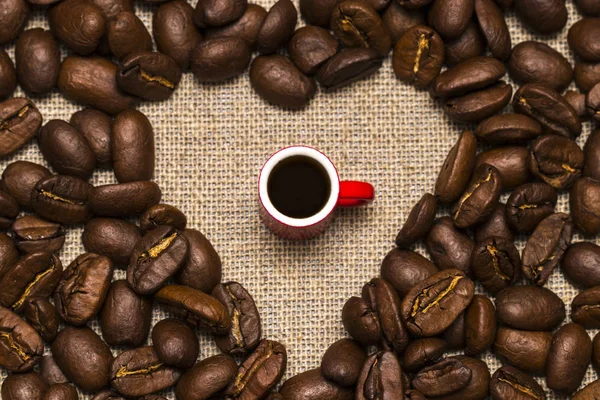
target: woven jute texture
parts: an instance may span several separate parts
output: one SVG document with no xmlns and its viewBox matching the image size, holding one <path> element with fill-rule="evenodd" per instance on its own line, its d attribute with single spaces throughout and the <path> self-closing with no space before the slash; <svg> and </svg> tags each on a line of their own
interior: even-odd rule
<svg viewBox="0 0 600 400">
<path fill-rule="evenodd" d="M 432 190 L 440 165 L 464 126 L 451 123 L 428 93 L 399 82 L 394 76 L 389 58 L 375 76 L 330 94 L 319 93 L 305 110 L 291 112 L 266 104 L 252 91 L 247 74 L 219 85 L 199 85 L 190 73 L 185 74 L 175 95 L 167 102 L 143 104 L 138 108 L 149 117 L 155 131 L 157 164 L 155 179 L 163 190 L 163 201 L 178 207 L 189 217 L 189 226 L 200 230 L 210 239 L 222 258 L 225 281 L 234 280 L 243 284 L 253 295 L 262 316 L 263 337 L 281 341 L 288 349 L 288 365 L 285 379 L 306 370 L 318 367 L 323 353 L 331 343 L 346 335 L 341 322 L 341 310 L 346 298 L 359 294 L 363 284 L 378 275 L 381 260 L 393 246 L 393 240 L 402 221 L 423 193 Z M 289 242 L 277 238 L 264 227 L 258 218 L 257 181 L 259 170 L 268 156 L 280 148 L 296 144 L 317 147 L 334 161 L 342 179 L 370 181 L 376 188 L 376 201 L 368 207 L 338 210 L 336 219 L 325 234 L 308 242 Z M 525 28 L 510 12 L 508 18 L 513 44 L 532 39 L 544 41 L 574 61 L 566 40 L 567 29 L 556 35 L 540 36 Z M 34 99 L 46 121 L 57 118 L 66 120 L 82 106 L 67 101 L 56 91 L 47 97 Z M 66 266 L 84 250 L 80 242 L 82 229 L 72 229 L 60 257 Z M 568 305 L 579 290 L 567 283 L 558 269 L 547 283 Z M 0 160 L 0 171 L 12 160 L 25 159 L 45 164 L 35 141 L 12 157 Z M 218 353 L 210 335 L 199 333 L 202 358 Z M 153 7 L 139 1 L 136 11 L 150 30 Z M 94 185 L 116 182 L 111 171 L 98 171 L 91 180 Z M 36 11 L 27 27 L 48 26 L 43 11 Z M 493 372 L 501 365 L 493 355 L 487 353 L 482 356 Z M 569 1 L 569 26 L 581 17 Z M 567 195 L 562 193 L 557 209 L 568 212 Z M 577 141 L 583 146 L 592 126 L 585 122 L 584 133 Z M 165 318 L 166 313 L 156 306 L 154 321 Z M 597 379 L 591 366 L 583 383 Z M 257 0 L 268 9 L 276 0 Z M 115 279 L 124 277 L 123 270 L 116 270 Z M 14 56 L 14 46 L 7 46 L 9 53 Z M 96 330 L 98 326 L 95 319 L 90 325 Z M 425 249 L 420 245 L 416 250 L 425 254 Z M 560 399 L 547 392 L 551 399 Z M 577 235 L 573 241 L 584 240 Z"/>
</svg>

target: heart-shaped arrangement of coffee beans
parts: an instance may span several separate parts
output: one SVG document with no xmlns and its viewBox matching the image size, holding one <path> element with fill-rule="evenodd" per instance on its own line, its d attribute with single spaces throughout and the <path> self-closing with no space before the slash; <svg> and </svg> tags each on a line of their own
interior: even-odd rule
<svg viewBox="0 0 600 400">
<path fill-rule="evenodd" d="M 576 0 L 585 16 L 569 28 L 568 42 L 577 59 L 574 70 L 564 56 L 544 43 L 522 42 L 513 47 L 502 10 L 512 8 L 531 29 L 546 34 L 561 31 L 568 21 L 564 0 L 300 0 L 300 10 L 309 25 L 296 30 L 298 14 L 291 0 L 280 0 L 268 11 L 245 0 L 200 0 L 195 9 L 183 0 L 161 1 L 154 12 L 153 35 L 158 51 L 154 53 L 152 36 L 133 10 L 132 0 L 0 0 L 0 45 L 16 40 L 15 65 L 4 49 L 0 51 L 0 157 L 13 154 L 36 135 L 41 152 L 56 174 L 41 165 L 23 161 L 10 162 L 2 174 L 0 197 L 0 239 L 0 365 L 11 373 L 2 384 L 2 400 L 77 400 L 78 388 L 96 399 L 165 399 L 159 392 L 175 387 L 176 399 L 395 400 L 442 399 L 544 400 L 547 394 L 530 374 L 542 374 L 550 391 L 579 400 L 600 399 L 600 380 L 577 392 L 590 362 L 600 368 L 600 335 L 591 340 L 585 329 L 600 328 L 600 247 L 588 242 L 570 243 L 575 228 L 588 237 L 600 234 L 600 130 L 591 133 L 583 151 L 573 139 L 582 134 L 582 119 L 600 120 L 600 0 Z M 249 71 L 250 82 L 260 97 L 280 107 L 304 108 L 316 93 L 316 81 L 326 93 L 375 73 L 393 47 L 394 75 L 442 101 L 447 115 L 457 122 L 478 124 L 473 131 L 463 131 L 442 165 L 433 194 L 425 194 L 413 208 L 382 265 L 381 276 L 365 284 L 361 297 L 350 297 L 342 311 L 343 324 L 353 339 L 342 339 L 328 347 L 320 367 L 294 376 L 273 393 L 286 369 L 287 353 L 282 343 L 262 338 L 260 316 L 251 295 L 237 282 L 221 283 L 221 259 L 200 231 L 187 228 L 187 218 L 178 208 L 161 203 L 161 190 L 152 180 L 155 168 L 154 129 L 146 116 L 133 108 L 140 100 L 159 101 L 169 98 L 177 88 L 183 72 L 190 69 L 199 82 L 221 82 Z M 46 123 L 31 99 L 11 97 L 18 83 L 26 94 L 41 96 L 57 87 L 66 98 L 90 107 L 74 113 L 69 122 L 54 119 Z M 572 323 L 565 324 L 565 303 L 544 285 L 559 264 L 567 277 L 583 289 L 571 304 Z M 86 251 L 64 268 L 58 255 L 65 242 L 65 226 L 85 224 L 82 241 Z M 211 331 L 222 354 L 198 361 L 199 343 L 195 330 Z M 46 7 L 51 30 L 23 29 L 32 7 Z M 112 168 L 119 183 L 94 187 L 87 182 L 97 167 Z M 489 367 L 476 356 L 491 348 L 506 364 L 490 375 Z M 175 316 L 151 325 L 153 299 Z M 570 215 L 555 211 L 558 191 L 569 190 Z M 423 240 L 432 262 L 408 248 Z M 516 233 L 529 235 L 521 255 L 514 244 Z M 502 81 L 508 69 L 512 78 L 523 85 L 513 94 L 513 86 Z M 113 281 L 113 269 L 125 266 L 128 279 Z M 450 215 L 435 219 L 439 205 L 451 205 Z M 103 338 L 86 325 L 97 316 Z M 474 292 L 476 281 L 496 300 Z M 58 42 L 68 47 L 69 55 L 62 61 Z M 109 346 L 128 346 L 114 358 Z M 573 79 L 583 92 L 565 91 Z M 512 191 L 505 205 L 498 200 L 505 191 Z M 51 356 L 42 356 L 45 342 L 51 346 Z M 500 113 L 512 101 L 513 113 Z M 443 356 L 452 349 L 465 355 Z M 478 154 L 478 142 L 489 146 Z M 152 346 L 142 346 L 151 334 Z"/>
</svg>

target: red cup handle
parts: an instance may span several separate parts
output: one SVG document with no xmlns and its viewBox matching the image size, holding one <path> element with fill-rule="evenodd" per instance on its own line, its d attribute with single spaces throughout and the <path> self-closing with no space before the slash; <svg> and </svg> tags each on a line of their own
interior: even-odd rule
<svg viewBox="0 0 600 400">
<path fill-rule="evenodd" d="M 354 181 L 341 181 L 338 202 L 338 206 L 343 207 L 354 207 L 364 205 L 374 200 L 374 187 L 370 184 L 366 182 Z"/>
</svg>

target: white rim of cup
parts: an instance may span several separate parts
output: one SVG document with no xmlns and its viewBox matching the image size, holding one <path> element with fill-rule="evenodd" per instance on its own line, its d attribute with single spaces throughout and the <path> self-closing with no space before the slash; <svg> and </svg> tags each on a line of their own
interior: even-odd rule
<svg viewBox="0 0 600 400">
<path fill-rule="evenodd" d="M 313 148 L 304 146 L 294 146 L 285 148 L 272 155 L 266 162 L 261 171 L 259 181 L 259 196 L 262 204 L 268 213 L 274 218 L 284 224 L 294 227 L 306 227 L 318 223 L 327 217 L 334 209 L 338 201 L 339 191 L 339 176 L 335 167 L 331 160 L 321 152 Z M 289 217 L 283 214 L 276 209 L 269 198 L 268 191 L 268 180 L 273 169 L 279 162 L 293 156 L 303 156 L 311 158 L 320 164 L 326 171 L 330 180 L 331 188 L 328 200 L 323 208 L 316 214 L 310 217 L 301 219 Z"/>
</svg>

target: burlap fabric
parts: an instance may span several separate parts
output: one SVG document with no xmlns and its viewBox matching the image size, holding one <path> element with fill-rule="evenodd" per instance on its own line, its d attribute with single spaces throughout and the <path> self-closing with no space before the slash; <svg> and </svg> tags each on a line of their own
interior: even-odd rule
<svg viewBox="0 0 600 400">
<path fill-rule="evenodd" d="M 167 102 L 143 104 L 138 108 L 150 118 L 155 130 L 157 163 L 155 178 L 163 191 L 163 201 L 179 207 L 189 217 L 189 226 L 206 233 L 223 260 L 223 279 L 239 281 L 252 293 L 261 313 L 264 337 L 282 342 L 288 348 L 288 365 L 285 379 L 306 370 L 318 367 L 323 353 L 331 343 L 346 335 L 341 322 L 341 308 L 348 297 L 359 294 L 363 284 L 379 273 L 380 262 L 392 246 L 398 228 L 414 204 L 424 192 L 432 190 L 440 166 L 463 126 L 451 123 L 440 107 L 428 94 L 398 81 L 394 76 L 389 58 L 375 76 L 330 94 L 319 93 L 305 110 L 292 112 L 273 107 L 260 99 L 251 88 L 247 75 L 218 85 L 199 85 L 190 73 L 185 74 L 175 95 Z M 376 187 L 376 201 L 368 207 L 338 210 L 336 220 L 325 234 L 308 242 L 297 243 L 281 240 L 270 233 L 258 219 L 257 182 L 259 170 L 269 155 L 282 147 L 294 144 L 314 146 L 330 156 L 338 168 L 342 179 L 367 180 Z M 526 28 L 510 12 L 508 18 L 513 44 L 532 39 L 544 41 L 574 61 L 566 40 L 567 28 L 557 35 L 539 36 Z M 65 101 L 56 90 L 49 97 L 34 99 L 46 121 L 56 118 L 67 120 L 82 106 Z M 60 258 L 66 266 L 84 250 L 80 243 L 81 229 L 70 230 Z M 565 281 L 560 271 L 555 271 L 547 284 L 569 305 L 578 290 Z M 0 161 L 1 171 L 11 161 L 23 159 L 45 164 L 34 141 L 12 157 Z M 218 350 L 209 335 L 200 334 L 201 358 L 216 354 Z M 153 7 L 138 1 L 137 12 L 150 30 Z M 112 171 L 100 171 L 94 175 L 92 183 L 96 185 L 115 182 Z M 27 27 L 47 26 L 44 12 L 37 11 Z M 487 353 L 482 356 L 494 372 L 500 364 L 493 355 Z M 581 17 L 569 0 L 569 26 Z M 583 146 L 591 128 L 590 123 L 584 123 L 584 133 L 577 141 Z M 561 194 L 558 209 L 568 212 L 567 195 Z M 164 319 L 166 313 L 156 306 L 153 320 Z M 584 384 L 597 378 L 590 366 Z M 276 0 L 257 0 L 268 9 Z M 115 279 L 124 278 L 124 271 L 116 270 Z M 14 56 L 14 45 L 6 49 Z M 416 249 L 425 254 L 424 246 Z M 96 320 L 91 325 L 97 330 Z"/>
</svg>

